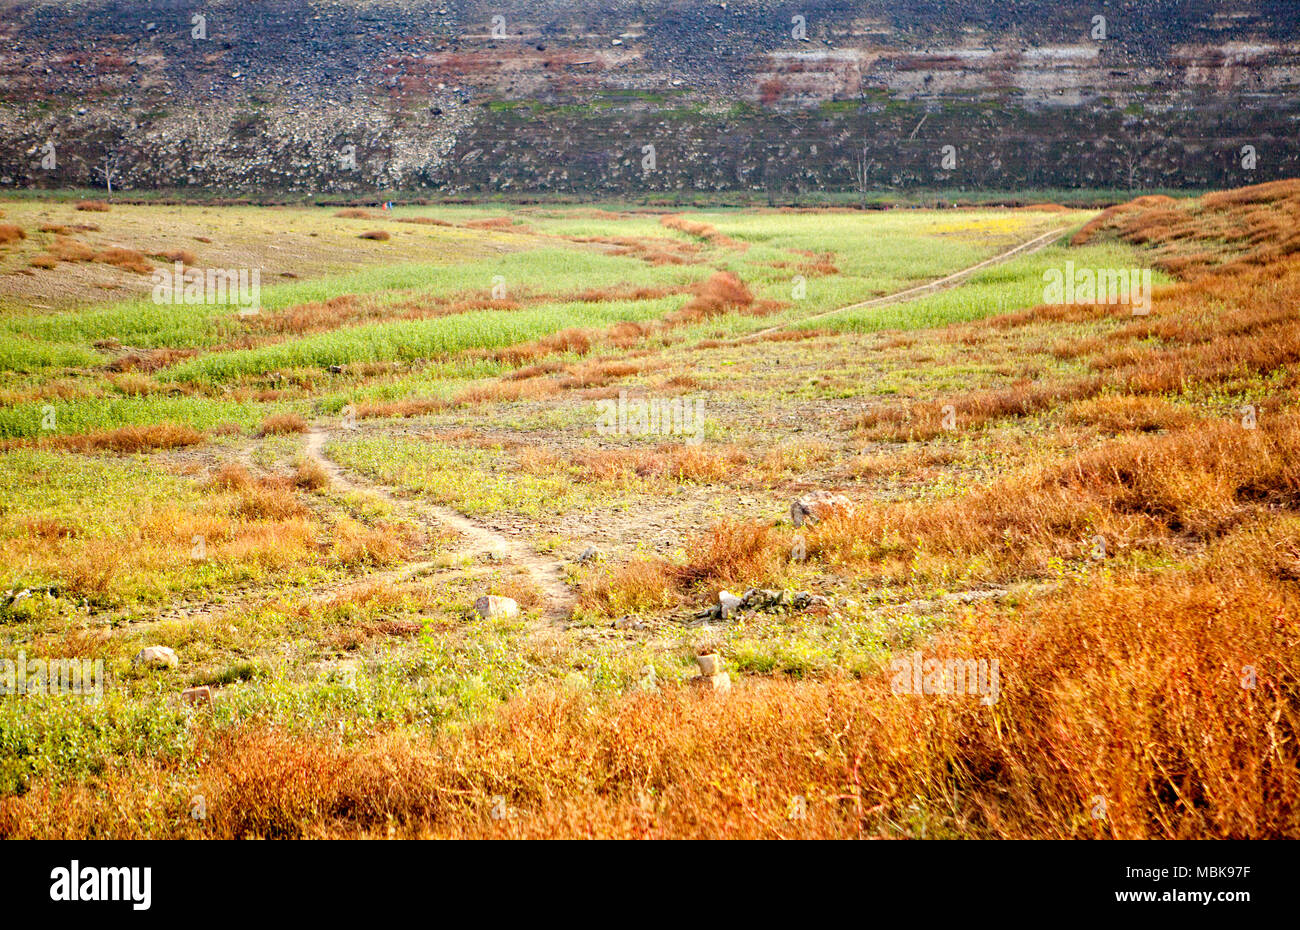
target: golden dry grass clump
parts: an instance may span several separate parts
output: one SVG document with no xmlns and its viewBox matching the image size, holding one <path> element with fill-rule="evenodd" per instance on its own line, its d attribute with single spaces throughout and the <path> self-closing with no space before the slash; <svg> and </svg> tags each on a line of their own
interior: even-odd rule
<svg viewBox="0 0 1300 930">
<path fill-rule="evenodd" d="M 269 435 L 307 432 L 308 424 L 302 415 L 295 413 L 281 413 L 269 416 L 264 420 L 261 429 L 262 435 Z"/>
<path fill-rule="evenodd" d="M 38 439 L 18 439 L 5 441 L 2 448 L 9 449 L 31 446 L 84 453 L 104 451 L 125 454 L 172 449 L 195 445 L 204 441 L 205 434 L 188 426 L 169 423 L 141 426 L 132 426 Z"/>
<path fill-rule="evenodd" d="M 798 837 L 925 836 L 1094 838 L 1282 838 L 1300 833 L 1300 773 L 1295 748 L 1300 722 L 1294 639 L 1278 635 L 1300 603 L 1265 576 L 1231 561 L 1207 563 L 1152 582 L 1124 576 L 1065 588 L 1015 617 L 983 616 L 925 647 L 935 657 L 980 655 L 999 662 L 999 700 L 990 706 L 973 697 L 929 698 L 895 693 L 889 672 L 857 682 L 748 681 L 723 702 L 682 687 L 606 699 L 536 690 L 510 701 L 494 718 L 428 744 L 400 732 L 382 732 L 356 745 L 255 723 L 221 731 L 197 729 L 206 766 L 184 782 L 209 799 L 209 820 L 201 826 L 182 815 L 188 794 L 163 803 L 176 764 L 142 759 L 132 771 L 111 769 L 91 785 L 47 786 L 0 801 L 0 836 L 141 835 L 141 808 L 170 802 L 179 813 L 160 819 L 164 834 L 218 837 L 401 834 L 459 837 Z M 1256 558 L 1280 541 L 1243 533 L 1222 556 Z M 498 797 L 507 803 L 510 817 L 491 816 Z"/>
<path fill-rule="evenodd" d="M 1198 200 L 1182 203 L 1167 197 L 1145 197 L 1108 209 L 1088 223 L 1072 240 L 1073 244 L 1085 244 L 1104 232 L 1154 249 L 1154 266 L 1190 280 L 1228 263 L 1235 268 L 1266 265 L 1300 251 L 1300 179 L 1289 179 L 1206 195 Z"/>
</svg>

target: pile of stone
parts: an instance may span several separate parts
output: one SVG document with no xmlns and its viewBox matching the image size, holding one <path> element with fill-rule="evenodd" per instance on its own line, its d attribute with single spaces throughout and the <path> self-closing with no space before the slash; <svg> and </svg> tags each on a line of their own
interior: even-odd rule
<svg viewBox="0 0 1300 930">
<path fill-rule="evenodd" d="M 739 597 L 725 590 L 719 593 L 718 602 L 695 616 L 699 619 L 728 620 L 739 611 L 746 610 L 764 612 L 791 611 L 802 611 L 814 609 L 830 609 L 831 600 L 824 596 L 801 591 L 750 588 Z"/>
</svg>

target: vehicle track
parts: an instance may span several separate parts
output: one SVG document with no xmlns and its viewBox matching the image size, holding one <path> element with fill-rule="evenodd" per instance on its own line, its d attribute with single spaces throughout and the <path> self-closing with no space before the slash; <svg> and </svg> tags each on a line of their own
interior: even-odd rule
<svg viewBox="0 0 1300 930">
<path fill-rule="evenodd" d="M 1017 257 L 1034 253 L 1050 245 L 1071 228 L 1067 226 L 1046 233 L 1018 245 L 1007 251 L 941 278 L 894 293 L 817 313 L 810 316 L 776 325 L 733 340 L 737 344 L 758 340 L 770 334 L 846 311 L 883 306 L 950 289 L 962 283 L 965 279 L 982 270 L 1005 262 Z"/>
<path fill-rule="evenodd" d="M 341 465 L 328 457 L 323 450 L 330 436 L 325 428 L 316 426 L 306 436 L 305 454 L 319 463 L 329 475 L 335 487 L 345 490 L 370 492 L 398 505 L 411 505 L 440 524 L 451 529 L 469 541 L 473 554 L 488 554 L 505 564 L 524 569 L 545 600 L 543 618 L 553 622 L 560 622 L 567 618 L 576 601 L 574 593 L 564 580 L 564 563 L 541 556 L 524 542 L 508 537 L 478 523 L 450 508 L 402 499 L 383 484 L 353 477 Z"/>
</svg>

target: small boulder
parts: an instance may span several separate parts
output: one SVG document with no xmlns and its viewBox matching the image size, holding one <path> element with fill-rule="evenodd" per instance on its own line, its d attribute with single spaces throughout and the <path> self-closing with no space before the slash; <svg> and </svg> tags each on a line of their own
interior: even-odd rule
<svg viewBox="0 0 1300 930">
<path fill-rule="evenodd" d="M 184 689 L 181 694 L 181 699 L 185 702 L 194 705 L 204 705 L 211 707 L 213 703 L 213 695 L 210 686 L 198 686 Z"/>
<path fill-rule="evenodd" d="M 796 498 L 791 505 L 791 516 L 794 526 L 799 527 L 806 523 L 812 525 L 834 515 L 851 515 L 854 510 L 854 505 L 847 497 L 824 490 L 816 490 Z"/>
<path fill-rule="evenodd" d="M 477 599 L 474 605 L 474 610 L 485 619 L 512 619 L 518 617 L 520 612 L 517 602 L 510 598 L 491 595 L 487 595 Z"/>
<path fill-rule="evenodd" d="M 729 591 L 718 591 L 718 616 L 725 620 L 737 611 L 744 602 Z"/>
<path fill-rule="evenodd" d="M 654 691 L 658 690 L 657 675 L 654 665 L 646 665 L 640 669 L 638 681 L 638 687 L 644 691 Z"/>
<path fill-rule="evenodd" d="M 706 677 L 718 674 L 721 670 L 721 657 L 714 652 L 713 654 L 700 655 L 696 657 L 696 661 L 700 669 L 701 675 Z"/>
<path fill-rule="evenodd" d="M 133 660 L 133 665 L 142 665 L 152 668 L 174 668 L 178 666 L 179 662 L 175 652 L 170 647 L 160 646 L 149 646 L 140 650 Z"/>
<path fill-rule="evenodd" d="M 717 694 L 725 694 L 731 691 L 731 682 L 730 677 L 726 672 L 710 675 L 702 675 L 690 679 L 692 686 L 709 690 Z"/>
<path fill-rule="evenodd" d="M 589 546 L 580 553 L 578 557 L 578 562 L 584 564 L 592 562 L 600 558 L 601 554 L 600 550 L 594 546 Z"/>
</svg>

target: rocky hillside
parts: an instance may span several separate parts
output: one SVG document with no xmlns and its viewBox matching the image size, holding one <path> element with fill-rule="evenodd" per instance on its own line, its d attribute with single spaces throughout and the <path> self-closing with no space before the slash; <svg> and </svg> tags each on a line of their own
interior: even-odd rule
<svg viewBox="0 0 1300 930">
<path fill-rule="evenodd" d="M 627 0 L 258 0 L 0 0 L 0 187 L 104 186 L 110 176 L 115 189 L 205 187 L 241 192 L 373 192 L 636 194 L 744 190 L 770 194 L 912 188 L 1179 187 L 1228 186 L 1300 174 L 1300 23 L 1291 0 L 1128 0 L 1077 4 L 1054 0 L 813 0 L 807 2 Z"/>
</svg>

